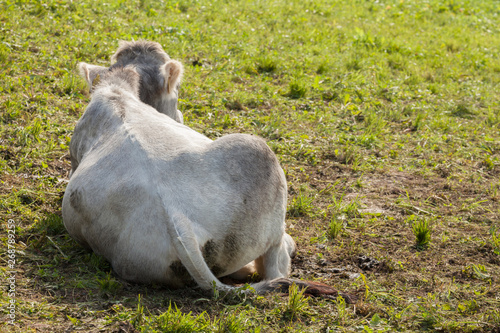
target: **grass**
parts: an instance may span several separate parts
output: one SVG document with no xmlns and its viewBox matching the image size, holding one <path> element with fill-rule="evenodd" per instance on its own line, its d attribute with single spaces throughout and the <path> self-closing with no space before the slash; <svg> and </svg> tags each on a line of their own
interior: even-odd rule
<svg viewBox="0 0 500 333">
<path fill-rule="evenodd" d="M 332 218 L 330 222 L 328 232 L 328 236 L 333 240 L 335 240 L 341 233 L 343 229 L 343 225 L 344 223 L 342 220 L 334 218 Z"/>
<path fill-rule="evenodd" d="M 15 270 L 15 327 L 2 320 L 0 331 L 149 331 L 271 332 L 276 331 L 402 331 L 488 332 L 499 330 L 500 222 L 500 116 L 499 3 L 493 0 L 368 1 L 327 0 L 275 2 L 237 1 L 101 1 L 0 1 L 0 195 L 1 281 L 5 281 Z M 77 76 L 76 64 L 81 61 L 105 66 L 121 40 L 141 39 L 155 40 L 186 67 L 178 104 L 187 125 L 213 139 L 232 132 L 249 133 L 264 137 L 281 162 L 289 187 L 287 226 L 299 249 L 293 263 L 292 277 L 317 280 L 361 297 L 356 305 L 345 304 L 342 299 L 292 298 L 308 307 L 302 312 L 281 294 L 240 298 L 221 295 L 217 300 L 196 289 L 169 290 L 161 286 L 134 285 L 118 279 L 105 259 L 86 251 L 67 235 L 61 220 L 61 205 L 70 167 L 68 148 L 75 124 L 90 100 L 84 81 Z M 9 290 L 7 286 L 0 294 L 0 316 L 8 316 Z M 360 255 L 381 263 L 366 270 L 358 265 Z M 411 226 L 420 221 L 432 221 L 432 231 L 421 224 L 416 237 Z M 15 245 L 15 265 L 8 249 L 9 241 Z M 432 239 L 421 252 L 417 244 L 425 243 L 430 230 Z"/>
<path fill-rule="evenodd" d="M 298 319 L 302 315 L 307 315 L 309 306 L 308 303 L 308 299 L 304 295 L 306 290 L 304 289 L 301 290 L 296 284 L 292 284 L 289 288 L 289 292 L 288 301 L 284 307 L 283 316 L 287 318 L 288 320 L 293 321 Z"/>
<path fill-rule="evenodd" d="M 295 79 L 290 83 L 288 96 L 289 96 L 294 99 L 304 98 L 307 92 L 307 88 L 306 85 L 299 80 Z"/>
<path fill-rule="evenodd" d="M 500 233 L 497 234 L 497 232 L 495 228 L 493 228 L 490 230 L 491 236 L 491 242 L 495 254 L 500 255 Z"/>
<path fill-rule="evenodd" d="M 413 233 L 416 239 L 416 248 L 420 250 L 424 250 L 428 247 L 431 240 L 431 228 L 428 220 L 422 219 L 424 220 L 418 220 L 413 223 L 412 228 Z"/>
<path fill-rule="evenodd" d="M 313 205 L 314 197 L 312 197 L 308 194 L 306 189 L 300 188 L 296 196 L 293 197 L 288 208 L 287 214 L 292 217 L 309 216 L 314 213 L 314 207 Z"/>
</svg>

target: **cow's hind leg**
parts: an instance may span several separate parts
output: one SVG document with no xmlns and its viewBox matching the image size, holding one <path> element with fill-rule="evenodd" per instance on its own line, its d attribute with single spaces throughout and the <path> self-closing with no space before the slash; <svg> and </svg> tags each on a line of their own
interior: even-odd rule
<svg viewBox="0 0 500 333">
<path fill-rule="evenodd" d="M 291 237 L 291 236 L 285 233 L 280 243 L 268 249 L 268 251 L 262 256 L 256 260 L 256 264 L 258 272 L 265 280 L 270 280 L 278 278 L 285 278 L 289 276 L 291 268 L 291 259 L 295 254 L 295 243 Z"/>
<path fill-rule="evenodd" d="M 258 273 L 257 264 L 257 260 L 254 260 L 241 268 L 237 271 L 229 275 L 228 276 L 233 279 L 243 281 L 245 281 L 251 278 L 254 274 Z"/>
<path fill-rule="evenodd" d="M 258 270 L 261 275 L 262 273 L 259 269 L 259 261 L 261 261 L 265 280 L 259 283 L 252 285 L 258 294 L 264 294 L 268 292 L 275 292 L 288 293 L 290 287 L 294 284 L 305 291 L 306 295 L 322 297 L 331 299 L 335 299 L 339 296 L 343 297 L 347 303 L 355 303 L 357 299 L 356 295 L 352 295 L 341 292 L 327 285 L 314 281 L 305 281 L 288 278 L 290 271 L 291 258 L 295 257 L 295 244 L 292 238 L 287 234 L 285 234 L 280 245 L 270 248 L 265 254 L 255 261 Z"/>
</svg>

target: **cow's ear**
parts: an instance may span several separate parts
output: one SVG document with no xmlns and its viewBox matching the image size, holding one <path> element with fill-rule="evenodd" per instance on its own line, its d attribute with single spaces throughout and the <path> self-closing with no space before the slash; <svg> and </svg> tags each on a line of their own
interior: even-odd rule
<svg viewBox="0 0 500 333">
<path fill-rule="evenodd" d="M 100 66 L 87 64 L 87 63 L 82 62 L 78 64 L 79 74 L 85 79 L 91 91 L 99 82 L 102 75 L 108 71 L 107 67 Z"/>
<path fill-rule="evenodd" d="M 167 94 L 171 94 L 180 82 L 182 77 L 183 72 L 183 68 L 182 64 L 178 61 L 174 60 L 170 60 L 159 68 L 164 79 L 164 88 Z"/>
</svg>

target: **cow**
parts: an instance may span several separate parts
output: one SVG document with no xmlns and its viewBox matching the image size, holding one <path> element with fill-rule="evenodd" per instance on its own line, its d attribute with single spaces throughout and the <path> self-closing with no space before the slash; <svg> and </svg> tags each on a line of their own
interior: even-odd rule
<svg viewBox="0 0 500 333">
<path fill-rule="evenodd" d="M 141 101 L 155 108 L 158 112 L 163 113 L 178 122 L 183 123 L 182 113 L 177 108 L 177 104 L 179 88 L 183 72 L 182 64 L 178 61 L 170 59 L 159 43 L 139 40 L 130 42 L 126 41 L 121 41 L 118 49 L 111 58 L 113 65 L 109 67 L 100 66 L 83 63 L 79 64 L 80 76 L 81 74 L 89 84 L 92 93 L 92 85 L 98 83 L 100 76 L 115 68 L 122 68 L 126 66 L 133 66 L 140 76 L 139 94 Z"/>
<path fill-rule="evenodd" d="M 222 283 L 219 278 L 228 275 L 241 280 L 257 273 L 263 280 L 248 290 L 262 294 L 271 291 L 285 292 L 292 283 L 307 289 L 308 295 L 335 298 L 340 294 L 349 304 L 358 299 L 318 282 L 292 280 L 288 278 L 296 246 L 291 236 L 285 232 L 287 193 L 286 179 L 276 157 L 263 140 L 255 136 L 242 134 L 226 135 L 214 141 L 184 125 L 182 115 L 176 106 L 183 68 L 181 63 L 169 57 L 158 43 L 144 41 L 122 42 L 112 58 L 114 65 L 107 67 L 79 63 L 80 74 L 90 86 L 91 101 L 75 128 L 70 145 L 71 166 L 70 177 L 63 199 L 62 208 L 63 222 L 69 234 L 83 246 L 106 258 L 120 277 L 131 282 L 163 284 L 175 288 L 197 285 L 203 289 L 230 291 L 237 288 Z"/>
<path fill-rule="evenodd" d="M 125 280 L 141 283 L 159 283 L 175 288 L 196 284 L 203 289 L 231 290 L 235 288 L 220 282 L 219 278 L 230 274 L 243 275 L 257 273 L 265 280 L 254 285 L 255 292 L 269 288 L 269 281 L 288 277 L 295 244 L 291 236 L 285 232 L 285 219 L 287 199 L 287 185 L 284 173 L 275 155 L 262 139 L 252 135 L 232 134 L 213 140 L 182 124 L 172 111 L 173 103 L 160 103 L 155 105 L 168 105 L 167 113 L 143 102 L 140 67 L 132 63 L 105 69 L 80 63 L 81 73 L 91 87 L 91 101 L 76 126 L 70 144 L 71 176 L 64 195 L 62 206 L 63 222 L 70 235 L 81 244 L 107 259 L 117 274 Z M 164 70 L 159 81 L 168 85 L 163 94 L 169 94 L 169 71 Z M 170 101 L 168 97 L 155 97 L 161 101 Z"/>
</svg>

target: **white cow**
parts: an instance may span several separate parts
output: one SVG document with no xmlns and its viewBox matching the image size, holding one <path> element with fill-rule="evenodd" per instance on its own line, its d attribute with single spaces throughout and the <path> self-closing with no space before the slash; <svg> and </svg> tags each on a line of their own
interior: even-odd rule
<svg viewBox="0 0 500 333">
<path fill-rule="evenodd" d="M 178 85 L 182 68 L 179 63 L 165 58 L 159 63 L 161 77 L 156 78 L 161 90 L 148 100 L 156 86 L 144 86 L 146 74 L 140 65 L 145 62 L 140 53 L 136 53 L 135 62 L 121 62 L 123 54 L 134 57 L 133 53 L 121 50 L 115 55 L 117 62 L 111 69 L 80 63 L 81 73 L 92 88 L 91 101 L 75 128 L 70 146 L 72 174 L 63 199 L 62 211 L 64 224 L 70 235 L 80 243 L 109 260 L 116 273 L 126 280 L 143 283 L 161 283 L 173 287 L 182 287 L 194 282 L 203 289 L 211 289 L 214 284 L 220 291 L 233 288 L 221 283 L 217 278 L 233 273 L 248 274 L 256 271 L 266 280 L 254 286 L 257 292 L 266 290 L 271 284 L 289 276 L 291 257 L 295 250 L 294 240 L 285 232 L 285 219 L 287 196 L 286 179 L 276 157 L 263 140 L 251 135 L 235 134 L 224 136 L 214 141 L 180 123 L 182 119 L 176 107 Z"/>
<path fill-rule="evenodd" d="M 140 76 L 139 96 L 143 102 L 153 107 L 158 111 L 167 115 L 178 122 L 183 123 L 182 113 L 177 110 L 177 102 L 179 86 L 183 70 L 181 63 L 171 59 L 158 43 L 146 41 L 142 41 L 130 42 L 122 41 L 118 50 L 111 58 L 115 63 L 110 67 L 105 67 L 81 63 L 80 66 L 80 74 L 89 82 L 92 92 L 92 86 L 98 77 L 103 75 L 114 68 L 122 68 L 126 66 L 133 66 Z"/>
</svg>

